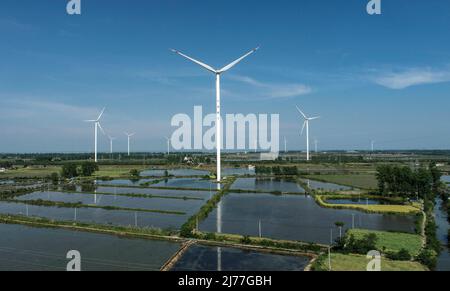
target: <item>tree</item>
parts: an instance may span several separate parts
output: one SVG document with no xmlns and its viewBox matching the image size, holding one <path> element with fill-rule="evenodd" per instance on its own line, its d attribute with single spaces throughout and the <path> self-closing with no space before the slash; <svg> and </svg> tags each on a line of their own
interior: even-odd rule
<svg viewBox="0 0 450 291">
<path fill-rule="evenodd" d="M 62 167 L 61 173 L 61 177 L 68 179 L 74 178 L 78 176 L 77 167 L 77 165 L 73 163 L 67 163 L 69 164 L 64 164 Z"/>
<path fill-rule="evenodd" d="M 138 177 L 140 176 L 140 172 L 136 169 L 132 169 L 130 172 L 130 175 L 134 177 Z"/>
<path fill-rule="evenodd" d="M 81 166 L 81 170 L 82 176 L 87 177 L 89 177 L 97 171 L 99 170 L 98 164 L 93 162 L 84 162 Z"/>
<path fill-rule="evenodd" d="M 52 181 L 53 185 L 57 185 L 59 181 L 59 177 L 58 173 L 55 172 L 50 175 L 50 180 Z"/>
</svg>

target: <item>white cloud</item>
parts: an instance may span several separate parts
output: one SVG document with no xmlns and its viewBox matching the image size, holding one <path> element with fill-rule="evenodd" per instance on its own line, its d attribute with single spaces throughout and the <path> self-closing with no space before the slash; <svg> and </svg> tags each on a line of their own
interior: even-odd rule
<svg viewBox="0 0 450 291">
<path fill-rule="evenodd" d="M 261 94 L 263 97 L 274 98 L 283 98 L 294 97 L 309 94 L 312 92 L 312 88 L 306 85 L 297 83 L 283 84 L 264 83 L 254 79 L 246 76 L 232 75 L 231 78 L 236 81 L 250 85 L 261 89 Z"/>
<path fill-rule="evenodd" d="M 407 88 L 412 86 L 450 82 L 450 70 L 435 70 L 428 68 L 414 68 L 396 72 L 388 72 L 374 78 L 373 81 L 378 84 L 385 87 L 392 89 L 398 90 Z"/>
</svg>

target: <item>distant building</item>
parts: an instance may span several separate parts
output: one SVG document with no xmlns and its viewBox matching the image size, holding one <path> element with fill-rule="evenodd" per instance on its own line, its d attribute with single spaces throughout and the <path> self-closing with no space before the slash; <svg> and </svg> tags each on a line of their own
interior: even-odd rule
<svg viewBox="0 0 450 291">
<path fill-rule="evenodd" d="M 0 173 L 2 173 L 6 172 L 6 169 L 4 168 L 0 168 Z"/>
<path fill-rule="evenodd" d="M 261 153 L 260 156 L 260 160 L 263 161 L 274 161 L 279 158 L 279 153 Z"/>
</svg>

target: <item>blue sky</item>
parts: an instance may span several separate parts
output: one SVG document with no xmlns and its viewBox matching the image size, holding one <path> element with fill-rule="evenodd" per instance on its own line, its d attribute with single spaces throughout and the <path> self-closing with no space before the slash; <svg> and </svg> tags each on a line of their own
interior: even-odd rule
<svg viewBox="0 0 450 291">
<path fill-rule="evenodd" d="M 146 151 L 159 151 L 165 148 L 164 136 L 171 134 L 170 119 L 177 113 L 193 113 L 193 105 L 203 105 L 205 111 L 214 112 L 214 76 L 170 52 L 169 48 L 177 48 L 216 67 L 221 67 L 259 44 L 261 49 L 223 77 L 223 95 L 222 104 L 224 113 L 278 113 L 281 117 L 280 136 L 288 138 L 288 149 L 304 150 L 306 141 L 299 134 L 301 127 L 295 104 L 311 115 L 321 115 L 323 119 L 311 124 L 311 137 L 318 138 L 320 149 L 369 149 L 371 138 L 377 141 L 376 147 L 380 149 L 450 149 L 450 1 L 382 0 L 382 16 L 369 16 L 365 9 L 367 0 L 303 0 L 279 1 L 133 0 L 82 0 L 82 16 L 68 16 L 65 11 L 66 0 L 28 1 L 1 0 L 0 8 L 0 152 L 76 152 L 92 150 L 92 128 L 80 120 L 94 118 L 103 107 L 107 106 L 103 126 L 117 137 L 116 150 L 126 151 L 126 138 L 122 131 L 137 131 L 133 150 Z M 108 141 L 101 137 L 100 150 L 108 150 Z"/>
</svg>

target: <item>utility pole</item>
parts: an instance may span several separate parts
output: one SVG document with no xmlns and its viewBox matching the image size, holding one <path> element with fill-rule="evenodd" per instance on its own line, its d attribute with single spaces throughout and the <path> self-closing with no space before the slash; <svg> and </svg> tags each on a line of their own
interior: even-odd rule
<svg viewBox="0 0 450 291">
<path fill-rule="evenodd" d="M 261 222 L 261 218 L 259 221 L 259 238 L 262 238 L 262 231 Z"/>
</svg>

